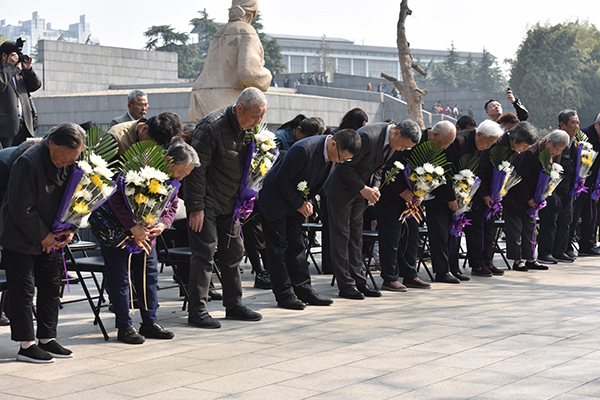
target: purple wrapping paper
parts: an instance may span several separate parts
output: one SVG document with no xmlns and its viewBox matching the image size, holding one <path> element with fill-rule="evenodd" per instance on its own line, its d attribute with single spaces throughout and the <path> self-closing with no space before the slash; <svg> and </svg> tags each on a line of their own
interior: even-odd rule
<svg viewBox="0 0 600 400">
<path fill-rule="evenodd" d="M 534 200 L 537 205 L 538 203 L 538 208 L 530 207 L 527 211 L 528 215 L 535 220 L 537 217 L 538 211 L 546 206 L 546 203 L 543 195 L 546 188 L 551 179 L 549 175 L 547 175 L 543 168 L 540 172 L 537 182 L 536 187 L 534 194 Z"/>
<path fill-rule="evenodd" d="M 591 199 L 597 202 L 600 197 L 600 172 L 597 177 L 596 181 L 593 187 L 592 188 Z"/>
<path fill-rule="evenodd" d="M 236 196 L 236 205 L 233 213 L 235 218 L 243 221 L 252 213 L 257 192 L 247 187 L 250 168 L 255 146 L 254 140 L 252 141 L 248 150 L 239 190 Z"/>
<path fill-rule="evenodd" d="M 60 221 L 65 215 L 76 189 L 80 182 L 84 174 L 83 170 L 77 167 L 74 167 L 72 173 L 66 186 L 63 195 L 57 214 L 53 223 L 52 230 L 55 234 L 74 227 L 73 225 L 66 223 Z"/>
<path fill-rule="evenodd" d="M 577 149 L 577 153 L 575 173 L 575 180 L 573 189 L 569 193 L 570 196 L 578 197 L 582 192 L 587 192 L 587 188 L 585 186 L 585 178 L 580 177 L 581 159 L 582 147 L 584 146 L 579 145 Z"/>
<path fill-rule="evenodd" d="M 490 197 L 494 203 L 491 209 L 489 208 L 485 210 L 485 217 L 488 221 L 495 214 L 500 210 L 502 197 L 500 193 L 506 177 L 506 172 L 498 170 L 494 168 L 492 173 L 492 177 L 490 187 Z"/>
</svg>

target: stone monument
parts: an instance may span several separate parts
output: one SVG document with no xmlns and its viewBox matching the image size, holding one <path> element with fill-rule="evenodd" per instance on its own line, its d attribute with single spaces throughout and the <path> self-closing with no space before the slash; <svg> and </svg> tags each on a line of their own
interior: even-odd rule
<svg viewBox="0 0 600 400">
<path fill-rule="evenodd" d="M 203 70 L 194 85 L 191 95 L 190 107 L 188 112 L 190 120 L 195 123 L 210 112 L 214 110 L 234 103 L 243 89 L 247 87 L 255 87 L 266 93 L 271 80 L 271 74 L 268 69 L 264 68 L 264 50 L 257 33 L 251 24 L 257 16 L 258 8 L 258 0 L 233 0 L 229 13 L 229 22 L 218 30 L 210 44 Z"/>
</svg>

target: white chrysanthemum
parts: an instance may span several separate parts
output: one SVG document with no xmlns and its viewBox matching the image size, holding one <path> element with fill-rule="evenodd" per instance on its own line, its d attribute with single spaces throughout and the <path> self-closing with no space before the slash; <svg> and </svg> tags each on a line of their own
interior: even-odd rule
<svg viewBox="0 0 600 400">
<path fill-rule="evenodd" d="M 404 166 L 400 161 L 395 161 L 394 163 L 394 167 L 400 170 L 404 170 L 405 167 Z"/>
<path fill-rule="evenodd" d="M 131 186 L 127 186 L 125 189 L 125 195 L 128 196 L 133 196 L 135 193 L 135 187 Z"/>
<path fill-rule="evenodd" d="M 83 190 L 78 190 L 80 191 L 76 191 L 73 195 L 73 196 L 75 199 L 79 198 L 83 198 Z"/>
<path fill-rule="evenodd" d="M 102 157 L 97 155 L 94 153 L 90 153 L 90 155 L 89 157 L 92 164 L 97 167 L 108 168 L 108 163 Z"/>
<path fill-rule="evenodd" d="M 415 169 L 416 174 L 421 175 L 422 175 L 426 172 L 425 171 L 424 167 L 420 166 Z"/>
<path fill-rule="evenodd" d="M 469 177 L 473 177 L 474 175 L 472 171 L 468 169 L 464 169 L 459 172 L 463 175 L 463 176 L 469 178 Z"/>
<path fill-rule="evenodd" d="M 167 188 L 163 187 L 162 187 L 158 189 L 158 194 L 165 195 L 167 195 L 169 192 Z"/>
<path fill-rule="evenodd" d="M 467 178 L 467 181 L 468 185 L 472 186 L 473 184 L 474 186 L 475 180 L 472 178 Z"/>
<path fill-rule="evenodd" d="M 261 133 L 265 136 L 266 136 L 268 140 L 274 141 L 276 138 L 275 134 L 272 132 L 268 130 L 263 130 Z"/>
<path fill-rule="evenodd" d="M 78 190 L 75 194 L 75 197 L 80 197 L 86 200 L 87 201 L 91 200 L 92 196 L 92 195 L 90 192 L 90 191 L 84 189 L 79 191 Z"/>
<path fill-rule="evenodd" d="M 263 143 L 269 140 L 269 137 L 268 137 L 261 132 L 255 135 L 254 138 L 257 143 Z"/>
<path fill-rule="evenodd" d="M 308 185 L 307 186 L 307 181 L 300 181 L 297 186 L 297 190 L 303 192 L 307 189 Z"/>
<path fill-rule="evenodd" d="M 461 174 L 456 174 L 453 176 L 453 180 L 459 182 L 457 181 L 461 181 L 463 179 L 463 175 Z"/>
<path fill-rule="evenodd" d="M 271 169 L 273 165 L 273 161 L 271 159 L 267 158 L 264 159 L 264 164 L 266 169 L 269 170 Z"/>
<path fill-rule="evenodd" d="M 267 143 L 269 142 L 263 142 L 260 146 L 261 150 L 266 153 L 267 152 L 273 148 Z"/>
<path fill-rule="evenodd" d="M 432 187 L 435 187 L 440 185 L 440 181 L 436 179 L 432 180 L 431 183 Z"/>
<path fill-rule="evenodd" d="M 553 170 L 554 171 L 551 171 L 550 175 L 551 179 L 556 180 L 560 178 L 561 174 L 557 171 Z"/>
<path fill-rule="evenodd" d="M 435 168 L 431 163 L 424 163 L 423 167 L 425 171 L 425 172 L 429 173 L 433 173 Z"/>
<path fill-rule="evenodd" d="M 80 181 L 80 184 L 84 186 L 90 183 L 91 183 L 91 181 L 87 175 L 83 175 Z"/>
<path fill-rule="evenodd" d="M 106 179 L 110 179 L 113 177 L 114 173 L 113 171 L 106 167 L 99 166 L 94 169 L 94 172 L 106 178 Z"/>
<path fill-rule="evenodd" d="M 78 162 L 77 165 L 85 174 L 91 174 L 93 170 L 91 166 L 84 160 L 82 160 Z"/>
<path fill-rule="evenodd" d="M 101 190 L 102 192 L 102 196 L 105 198 L 110 196 L 114 190 L 114 187 L 109 185 L 104 185 Z"/>
<path fill-rule="evenodd" d="M 134 182 L 139 176 L 139 174 L 135 171 L 130 170 L 130 171 L 127 172 L 124 178 L 126 184 L 129 184 Z"/>
<path fill-rule="evenodd" d="M 562 173 L 564 170 L 563 166 L 557 163 L 553 163 L 552 166 L 552 170 L 556 171 L 560 173 Z"/>
<path fill-rule="evenodd" d="M 582 151 L 592 151 L 593 149 L 593 147 L 591 143 L 587 142 L 581 142 L 582 147 Z"/>
<path fill-rule="evenodd" d="M 440 166 L 436 166 L 434 169 L 434 173 L 438 175 L 443 175 L 444 171 L 442 167 Z"/>
</svg>

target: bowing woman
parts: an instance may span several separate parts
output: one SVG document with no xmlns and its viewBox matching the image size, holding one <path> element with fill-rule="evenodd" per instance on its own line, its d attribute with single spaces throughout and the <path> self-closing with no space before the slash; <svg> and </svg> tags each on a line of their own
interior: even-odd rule
<svg viewBox="0 0 600 400">
<path fill-rule="evenodd" d="M 6 271 L 10 302 L 11 338 L 21 344 L 16 360 L 37 363 L 52 363 L 56 357 L 67 358 L 73 356 L 73 352 L 63 347 L 56 341 L 59 303 L 60 276 L 58 251 L 70 242 L 75 232 L 71 230 L 56 233 L 52 232 L 52 226 L 75 162 L 82 151 L 85 143 L 85 133 L 81 127 L 72 123 L 63 123 L 50 130 L 48 136 L 17 159 L 13 167 L 1 211 L 0 243 L 3 247 L 3 264 Z M 38 345 L 35 341 L 33 321 L 33 296 L 37 287 L 36 311 Z"/>
</svg>

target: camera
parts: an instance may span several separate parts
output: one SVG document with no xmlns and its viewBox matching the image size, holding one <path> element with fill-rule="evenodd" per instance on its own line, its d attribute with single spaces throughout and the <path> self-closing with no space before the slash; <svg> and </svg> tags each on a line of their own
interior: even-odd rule
<svg viewBox="0 0 600 400">
<path fill-rule="evenodd" d="M 29 56 L 22 53 L 23 46 L 26 41 L 26 38 L 22 36 L 17 39 L 15 43 L 17 47 L 17 49 L 16 53 L 18 54 L 20 63 L 27 63 L 31 60 Z"/>
</svg>

